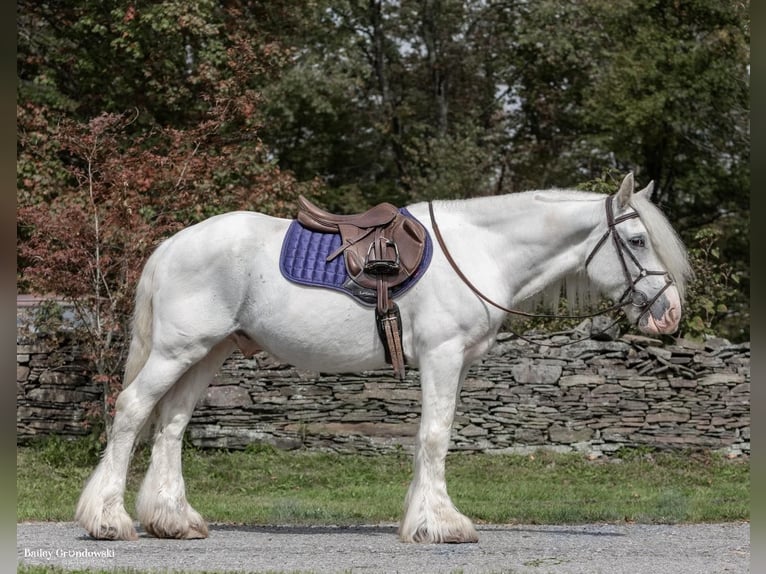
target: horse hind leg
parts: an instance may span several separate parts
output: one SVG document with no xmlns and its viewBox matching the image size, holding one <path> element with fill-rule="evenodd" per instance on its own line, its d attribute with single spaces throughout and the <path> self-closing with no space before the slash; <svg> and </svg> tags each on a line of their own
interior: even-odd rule
<svg viewBox="0 0 766 574">
<path fill-rule="evenodd" d="M 150 464 L 137 497 L 136 509 L 139 521 L 150 535 L 160 538 L 190 539 L 207 537 L 208 529 L 204 519 L 187 501 L 182 473 L 182 438 L 195 406 L 199 398 L 209 384 L 213 376 L 233 350 L 234 344 L 228 340 L 224 340 L 211 350 L 207 356 L 187 371 L 183 376 L 162 398 L 157 406 L 157 417 Z"/>
<path fill-rule="evenodd" d="M 84 487 L 75 510 L 75 519 L 93 538 L 115 540 L 132 540 L 138 537 L 130 516 L 124 508 L 124 494 L 129 463 L 136 439 L 160 398 L 166 393 L 197 358 L 206 356 L 208 349 L 200 347 L 187 353 L 185 361 L 152 352 L 136 377 L 118 396 L 115 407 L 115 414 L 106 448 L 99 463 Z"/>
</svg>

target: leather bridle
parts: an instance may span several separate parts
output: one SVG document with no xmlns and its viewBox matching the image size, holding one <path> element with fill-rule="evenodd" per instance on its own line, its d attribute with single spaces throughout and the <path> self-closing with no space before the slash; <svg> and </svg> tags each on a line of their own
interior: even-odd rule
<svg viewBox="0 0 766 574">
<path fill-rule="evenodd" d="M 674 282 L 667 271 L 653 271 L 645 269 L 640 263 L 625 242 L 616 231 L 616 226 L 627 220 L 639 217 L 638 213 L 633 211 L 614 218 L 612 196 L 608 196 L 605 201 L 607 224 L 607 230 L 588 255 L 585 262 L 586 269 L 593 258 L 611 235 L 628 286 L 616 304 L 593 313 L 577 315 L 559 314 L 537 314 L 506 307 L 495 302 L 475 287 L 459 267 L 448 250 L 435 218 L 432 201 L 428 202 L 429 214 L 434 235 L 446 258 L 456 273 L 467 286 L 480 298 L 491 305 L 507 313 L 534 318 L 563 318 L 580 319 L 589 318 L 619 309 L 630 304 L 643 310 L 636 321 L 637 325 L 658 299 Z M 649 275 L 664 275 L 666 283 L 660 291 L 649 301 L 647 295 L 635 287 L 639 282 Z M 626 253 L 639 271 L 637 278 L 633 278 L 628 268 Z"/>
<path fill-rule="evenodd" d="M 651 307 L 659 298 L 674 282 L 667 271 L 655 271 L 644 268 L 630 248 L 616 230 L 617 225 L 627 220 L 640 217 L 636 211 L 629 212 L 615 218 L 613 211 L 613 204 L 612 197 L 608 196 L 605 201 L 607 224 L 607 230 L 594 247 L 586 259 L 585 264 L 586 269 L 596 254 L 611 236 L 626 281 L 627 287 L 619 299 L 620 307 L 629 304 L 643 310 L 636 321 L 636 326 L 646 313 L 650 311 Z M 636 288 L 637 284 L 646 277 L 652 275 L 664 276 L 665 284 L 650 301 L 644 292 Z M 626 259 L 626 254 L 638 270 L 638 274 L 634 279 L 629 271 Z"/>
</svg>

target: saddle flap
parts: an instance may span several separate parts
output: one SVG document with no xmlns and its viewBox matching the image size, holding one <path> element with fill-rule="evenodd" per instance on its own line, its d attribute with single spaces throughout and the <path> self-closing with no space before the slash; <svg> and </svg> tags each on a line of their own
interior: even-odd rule
<svg viewBox="0 0 766 574">
<path fill-rule="evenodd" d="M 378 263 L 373 262 L 372 269 L 382 270 L 388 268 L 385 278 L 389 287 L 397 286 L 415 273 L 422 260 L 425 250 L 427 235 L 424 226 L 404 215 L 398 214 L 396 219 L 389 225 L 381 229 L 373 235 L 384 242 L 378 246 L 374 244 L 375 238 L 369 237 L 346 248 L 344 252 L 347 268 L 353 280 L 363 287 L 376 288 L 380 274 L 370 273 L 367 267 L 369 261 L 368 254 L 372 254 L 370 245 L 373 244 L 374 255 Z"/>
<path fill-rule="evenodd" d="M 427 237 L 427 233 L 424 227 L 418 222 L 403 215 L 395 222 L 391 237 L 397 246 L 401 266 L 407 275 L 411 275 L 418 267 L 423 257 L 425 249 Z"/>
</svg>

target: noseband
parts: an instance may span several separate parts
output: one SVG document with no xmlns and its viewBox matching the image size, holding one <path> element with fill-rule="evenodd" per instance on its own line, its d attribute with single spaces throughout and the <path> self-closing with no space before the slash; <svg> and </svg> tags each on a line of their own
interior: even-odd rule
<svg viewBox="0 0 766 574">
<path fill-rule="evenodd" d="M 614 218 L 612 197 L 608 196 L 605 201 L 607 225 L 607 230 L 594 247 L 586 259 L 585 264 L 586 269 L 596 254 L 611 236 L 616 251 L 618 255 L 627 286 L 619 300 L 620 307 L 629 303 L 638 308 L 643 310 L 637 319 L 636 324 L 641 320 L 646 313 L 650 311 L 651 307 L 659 298 L 674 282 L 667 271 L 652 271 L 644 268 L 616 230 L 617 225 L 627 220 L 640 217 L 635 210 Z M 635 287 L 641 280 L 650 275 L 659 275 L 665 277 L 665 284 L 650 301 L 644 292 Z M 635 279 L 631 276 L 625 256 L 627 255 L 639 271 Z"/>
</svg>

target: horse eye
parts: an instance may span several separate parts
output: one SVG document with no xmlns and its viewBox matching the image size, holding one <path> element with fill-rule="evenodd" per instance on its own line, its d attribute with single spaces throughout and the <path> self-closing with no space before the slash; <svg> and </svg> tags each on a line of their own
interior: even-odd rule
<svg viewBox="0 0 766 574">
<path fill-rule="evenodd" d="M 629 239 L 630 245 L 637 248 L 641 248 L 645 247 L 645 241 L 643 237 L 641 236 L 634 236 Z"/>
</svg>

